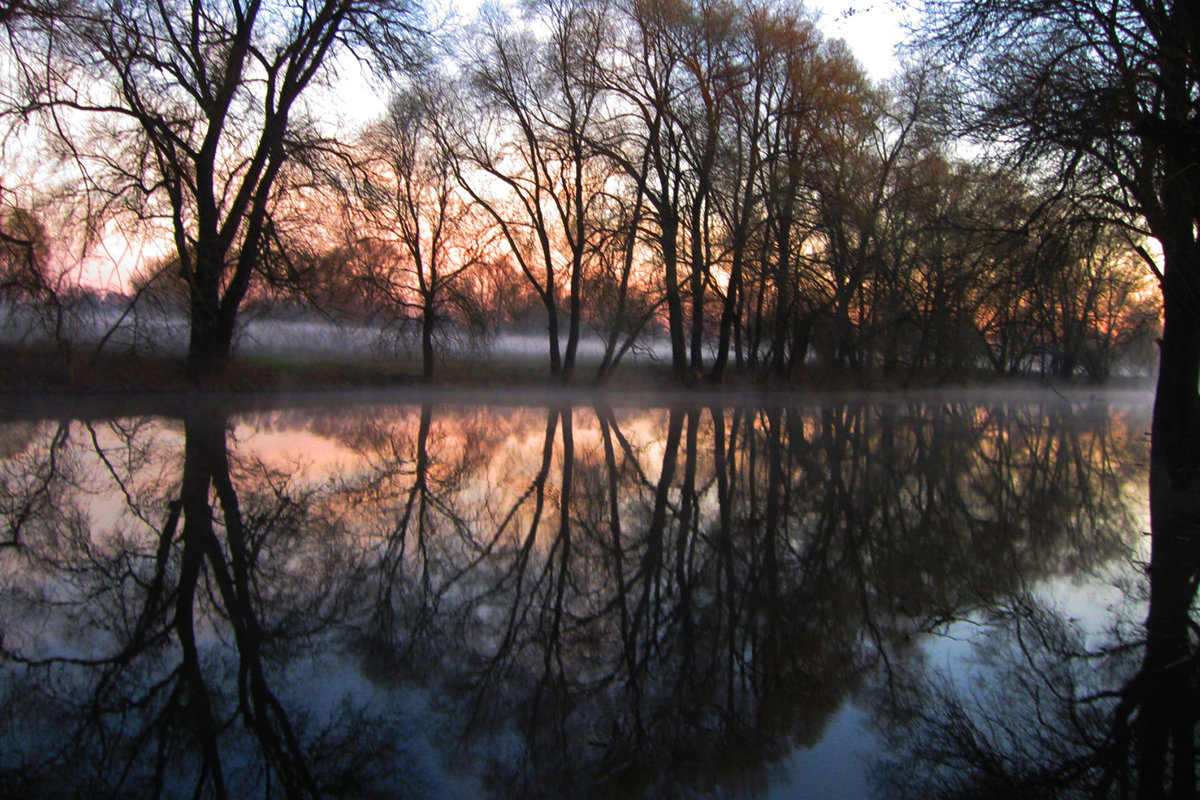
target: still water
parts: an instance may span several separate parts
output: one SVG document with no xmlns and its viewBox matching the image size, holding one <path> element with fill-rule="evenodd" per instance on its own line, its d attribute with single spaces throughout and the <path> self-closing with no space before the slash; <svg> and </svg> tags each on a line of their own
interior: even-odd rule
<svg viewBox="0 0 1200 800">
<path fill-rule="evenodd" d="M 1144 600 L 1148 394 L 1030 393 L 811 397 L 730 403 L 724 396 L 619 401 L 613 396 L 330 395 L 237 406 L 202 398 L 139 415 L 82 410 L 44 417 L 26 410 L 0 425 L 0 796 L 180 797 L 924 797 L 1032 781 L 1102 780 L 1118 690 L 1135 670 Z"/>
</svg>

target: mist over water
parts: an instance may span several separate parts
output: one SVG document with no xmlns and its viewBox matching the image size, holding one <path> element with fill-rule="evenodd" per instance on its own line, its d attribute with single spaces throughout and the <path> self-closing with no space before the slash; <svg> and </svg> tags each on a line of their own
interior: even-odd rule
<svg viewBox="0 0 1200 800">
<path fill-rule="evenodd" d="M 271 311 L 245 314 L 239 324 L 233 351 L 242 358 L 278 358 L 349 363 L 383 359 L 420 359 L 420 350 L 415 320 L 387 325 L 368 320 L 336 321 L 315 313 Z M 75 346 L 90 348 L 102 343 L 107 352 L 132 352 L 177 357 L 186 354 L 189 326 L 186 316 L 175 310 L 144 306 L 128 310 L 119 298 L 110 302 L 81 302 L 68 312 L 61 332 L 48 328 L 45 315 L 32 308 L 0 303 L 0 345 L 51 348 L 57 335 L 69 338 Z M 493 358 L 511 362 L 548 363 L 549 343 L 544 331 L 514 329 L 481 333 L 445 324 L 438 331 L 439 358 Z M 670 363 L 670 342 L 664 337 L 646 334 L 624 357 L 624 361 Z M 605 342 L 596 332 L 584 331 L 576 349 L 581 363 L 598 363 L 604 354 Z M 560 336 L 560 346 L 566 347 L 566 332 Z"/>
<path fill-rule="evenodd" d="M 90 790 L 119 795 L 207 796 L 710 797 L 928 796 L 988 774 L 963 744 L 970 733 L 1002 755 L 1015 782 L 1067 760 L 1103 769 L 1096 752 L 1117 690 L 1134 670 L 1145 527 L 1146 394 L 978 392 L 852 398 L 814 395 L 764 403 L 697 394 L 643 402 L 602 394 L 464 396 L 441 392 L 329 397 L 247 412 L 198 401 L 182 416 L 23 420 L 0 424 L 0 514 L 5 532 L 0 583 L 0 789 L 9 796 L 50 797 Z"/>
</svg>

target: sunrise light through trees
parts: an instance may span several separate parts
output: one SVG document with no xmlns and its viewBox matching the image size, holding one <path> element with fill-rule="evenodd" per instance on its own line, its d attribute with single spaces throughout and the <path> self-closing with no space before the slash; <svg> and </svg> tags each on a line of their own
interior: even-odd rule
<svg viewBox="0 0 1200 800">
<path fill-rule="evenodd" d="M 489 5 L 452 23 L 391 3 L 232 6 L 180 5 L 121 11 L 125 24 L 107 24 L 105 8 L 34 6 L 12 12 L 8 92 L 11 139 L 57 154 L 55 179 L 37 187 L 13 172 L 5 184 L 8 296 L 60 298 L 89 286 L 33 287 L 37 275 L 96 273 L 108 252 L 169 249 L 171 254 L 109 266 L 133 302 L 122 325 L 169 293 L 188 328 L 187 358 L 196 379 L 219 375 L 231 353 L 242 307 L 270 303 L 334 311 L 343 323 L 387 317 L 387 329 L 419 339 L 423 373 L 432 377 L 435 341 L 486 338 L 509 328 L 544 330 L 547 370 L 564 381 L 575 381 L 580 342 L 599 340 L 600 363 L 588 362 L 587 377 L 608 380 L 629 353 L 662 341 L 676 379 L 748 375 L 790 381 L 810 370 L 879 374 L 891 380 L 1030 371 L 1101 379 L 1148 364 L 1156 314 L 1137 220 L 1114 218 L 1087 197 L 1062 194 L 1050 172 L 1011 168 L 977 145 L 963 146 L 957 120 L 964 97 L 951 71 L 917 50 L 887 79 L 869 73 L 801 7 L 767 3 L 557 0 L 518 10 Z M 75 222 L 31 248 L 17 219 L 47 205 L 54 196 Z M 336 60 L 379 69 L 371 89 L 395 85 L 392 100 L 345 83 L 365 69 L 330 71 Z M 823 23 L 836 30 L 857 16 L 840 8 Z M 335 118 L 375 119 L 350 136 Z M 334 106 L 344 94 L 355 104 L 348 118 Z"/>
</svg>

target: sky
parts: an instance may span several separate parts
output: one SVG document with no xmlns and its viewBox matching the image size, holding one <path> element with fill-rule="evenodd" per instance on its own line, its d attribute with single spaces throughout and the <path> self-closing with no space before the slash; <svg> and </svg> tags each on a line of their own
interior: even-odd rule
<svg viewBox="0 0 1200 800">
<path fill-rule="evenodd" d="M 806 7 L 819 15 L 819 26 L 827 37 L 844 39 L 872 79 L 880 81 L 891 77 L 899 66 L 894 50 L 906 37 L 904 23 L 915 19 L 919 7 L 907 0 L 807 0 Z"/>
</svg>

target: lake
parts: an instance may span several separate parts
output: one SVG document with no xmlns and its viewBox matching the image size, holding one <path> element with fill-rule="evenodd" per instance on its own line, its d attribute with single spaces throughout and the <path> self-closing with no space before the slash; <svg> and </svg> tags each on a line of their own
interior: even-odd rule
<svg viewBox="0 0 1200 800">
<path fill-rule="evenodd" d="M 12 402 L 0 424 L 0 794 L 10 797 L 112 796 L 215 797 L 927 797 L 1034 786 L 1058 797 L 1121 776 L 1112 745 L 1121 689 L 1137 670 L 1145 601 L 1149 393 L 1030 390 L 773 395 L 419 391 L 233 398 L 181 396 L 44 408 Z"/>
</svg>

